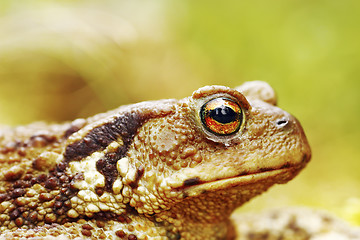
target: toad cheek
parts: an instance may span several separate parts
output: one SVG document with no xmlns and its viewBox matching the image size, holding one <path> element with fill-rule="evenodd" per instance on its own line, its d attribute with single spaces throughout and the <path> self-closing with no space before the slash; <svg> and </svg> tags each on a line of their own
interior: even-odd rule
<svg viewBox="0 0 360 240">
<path fill-rule="evenodd" d="M 266 180 L 282 183 L 287 182 L 297 175 L 300 170 L 305 167 L 311 156 L 311 151 L 303 130 L 296 118 L 289 114 L 282 111 L 279 116 L 274 116 L 268 121 L 265 122 L 261 128 L 259 124 L 254 124 L 254 128 L 250 128 L 244 131 L 238 144 L 225 148 L 217 155 L 213 153 L 211 157 L 209 157 L 211 162 L 204 162 L 193 168 L 184 169 L 167 178 L 167 182 L 169 187 L 174 191 L 184 191 L 187 196 L 194 196 L 204 191 L 214 191 L 239 186 L 249 185 Z M 267 125 L 267 129 L 263 128 Z"/>
</svg>

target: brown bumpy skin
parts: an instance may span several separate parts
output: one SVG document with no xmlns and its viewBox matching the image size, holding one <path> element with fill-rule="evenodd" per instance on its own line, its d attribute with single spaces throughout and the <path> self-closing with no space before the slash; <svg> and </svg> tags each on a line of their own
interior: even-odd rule
<svg viewBox="0 0 360 240">
<path fill-rule="evenodd" d="M 163 100 L 123 106 L 110 112 L 60 125 L 47 125 L 40 123 L 10 129 L 0 129 L 0 239 L 35 238 L 80 239 L 234 239 L 235 233 L 229 217 L 233 210 L 276 183 L 284 183 L 292 179 L 310 160 L 310 149 L 303 131 L 298 121 L 288 113 L 274 106 L 276 99 L 272 89 L 264 82 L 251 82 L 234 89 L 221 86 L 208 86 L 195 91 L 192 96 L 181 100 Z M 202 106 L 214 98 L 227 99 L 241 108 L 241 118 L 236 118 L 241 125 L 230 134 L 222 135 L 209 131 L 201 116 Z M 231 117 L 218 120 L 228 121 Z"/>
</svg>

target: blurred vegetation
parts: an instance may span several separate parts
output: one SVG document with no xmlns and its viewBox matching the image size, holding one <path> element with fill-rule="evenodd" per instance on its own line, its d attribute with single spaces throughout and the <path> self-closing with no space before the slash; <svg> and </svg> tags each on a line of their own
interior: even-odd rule
<svg viewBox="0 0 360 240">
<path fill-rule="evenodd" d="M 268 81 L 276 90 L 279 97 L 279 105 L 299 118 L 307 134 L 313 150 L 313 158 L 307 169 L 289 184 L 272 188 L 270 192 L 246 205 L 243 210 L 256 209 L 288 205 L 304 205 L 327 209 L 355 224 L 360 224 L 360 150 L 359 146 L 360 130 L 360 46 L 359 12 L 360 1 L 353 0 L 271 1 L 260 0 L 250 1 L 167 1 L 163 0 L 91 1 L 21 1 L 1 0 L 0 8 L 0 124 L 12 125 L 25 124 L 34 121 L 62 121 L 87 116 L 128 103 L 161 98 L 181 98 L 189 95 L 194 90 L 203 85 L 216 84 L 235 86 L 245 81 L 258 79 Z"/>
</svg>

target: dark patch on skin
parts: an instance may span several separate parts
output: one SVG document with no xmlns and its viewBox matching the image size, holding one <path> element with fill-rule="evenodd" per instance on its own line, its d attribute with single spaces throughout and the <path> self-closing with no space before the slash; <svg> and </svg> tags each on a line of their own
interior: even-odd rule
<svg viewBox="0 0 360 240">
<path fill-rule="evenodd" d="M 74 133 L 80 130 L 82 128 L 80 128 L 76 126 L 71 126 L 70 128 L 66 130 L 64 134 L 64 138 L 66 139 Z"/>
<path fill-rule="evenodd" d="M 105 179 L 105 190 L 109 192 L 112 192 L 112 186 L 118 175 L 118 172 L 116 168 L 116 163 L 118 159 L 117 158 L 115 153 L 110 153 L 112 154 L 106 154 L 104 158 L 99 159 L 96 163 L 96 168 L 100 173 L 104 175 Z"/>
<path fill-rule="evenodd" d="M 68 166 L 68 162 L 59 162 L 61 163 L 57 164 L 56 169 L 56 171 L 60 172 L 64 172 Z"/>
<path fill-rule="evenodd" d="M 34 177 L 34 181 L 37 181 L 34 183 L 41 183 L 46 181 L 48 176 L 45 174 L 42 174 L 38 175 L 35 179 Z"/>
<path fill-rule="evenodd" d="M 129 186 L 134 189 L 135 188 L 139 187 L 138 186 L 138 183 L 140 179 L 143 175 L 145 171 L 144 167 L 141 165 L 137 170 L 136 172 L 135 179 L 133 182 L 129 183 Z"/>
<path fill-rule="evenodd" d="M 24 180 L 18 180 L 13 183 L 13 187 L 14 189 L 19 188 L 23 189 L 27 188 L 31 186 L 31 183 L 27 180 L 31 180 L 29 179 L 25 179 L 24 177 Z"/>
<path fill-rule="evenodd" d="M 1 193 L 0 196 L 0 204 L 2 202 L 10 199 L 10 196 L 9 195 L 5 193 Z"/>
<path fill-rule="evenodd" d="M 138 182 L 134 181 L 134 182 L 129 183 L 129 186 L 133 189 L 134 189 L 138 187 Z"/>
<path fill-rule="evenodd" d="M 137 239 L 136 235 L 132 234 L 131 234 L 128 236 L 128 240 L 137 240 Z"/>
<path fill-rule="evenodd" d="M 195 178 L 186 179 L 183 184 L 185 187 L 190 186 L 191 186 L 195 185 L 200 184 L 200 178 L 198 177 L 193 177 Z"/>
<path fill-rule="evenodd" d="M 28 146 L 37 147 L 39 148 L 44 147 L 57 141 L 57 140 L 56 136 L 52 135 L 42 134 L 39 134 L 31 136 L 29 140 L 26 144 Z"/>
<path fill-rule="evenodd" d="M 144 174 L 145 170 L 143 166 L 141 165 L 137 170 L 136 175 L 136 179 L 139 180 Z"/>
<path fill-rule="evenodd" d="M 93 234 L 92 233 L 91 230 L 95 229 L 90 225 L 88 224 L 84 224 L 83 226 L 82 224 L 82 229 L 81 231 L 84 236 L 89 237 Z"/>
<path fill-rule="evenodd" d="M 144 123 L 145 117 L 135 112 L 131 112 L 129 113 L 125 113 L 106 123 L 93 129 L 82 139 L 67 146 L 64 155 L 65 163 L 74 160 L 80 160 L 90 155 L 96 151 L 104 150 L 109 144 L 120 139 L 122 140 L 123 144 L 114 152 L 106 153 L 104 157 L 100 159 L 96 162 L 96 167 L 99 172 L 105 176 L 105 190 L 112 193 L 112 186 L 118 175 L 116 164 L 118 160 L 125 156 L 136 133 L 138 128 Z"/>
<path fill-rule="evenodd" d="M 87 224 L 82 225 L 82 228 L 85 229 L 90 230 L 94 229 L 91 225 Z"/>
<path fill-rule="evenodd" d="M 85 126 L 86 122 L 86 120 L 82 119 L 78 119 L 74 121 L 73 121 L 70 126 L 65 132 L 63 137 L 66 139 L 74 133 L 78 131 L 83 127 Z"/>
<path fill-rule="evenodd" d="M 127 214 L 138 215 L 138 213 L 136 209 L 133 207 L 129 205 L 131 204 L 126 204 L 126 212 Z"/>
<path fill-rule="evenodd" d="M 13 211 L 9 213 L 9 216 L 11 220 L 13 220 L 17 218 L 21 215 L 21 211 L 20 213 L 19 209 L 14 209 Z"/>
<path fill-rule="evenodd" d="M 91 237 L 92 233 L 91 230 L 83 229 L 82 228 L 81 232 L 84 236 L 89 237 Z"/>
<path fill-rule="evenodd" d="M 56 162 L 52 160 L 48 160 L 50 159 L 46 156 L 39 155 L 33 160 L 32 164 L 32 168 L 38 171 L 46 172 L 47 170 L 51 170 L 50 171 L 56 167 Z"/>
<path fill-rule="evenodd" d="M 122 240 L 125 236 L 126 238 L 126 233 L 122 230 L 117 230 L 115 233 L 117 237 L 121 238 Z"/>
<path fill-rule="evenodd" d="M 121 223 L 126 223 L 128 224 L 132 222 L 131 218 L 125 215 L 120 215 L 116 217 L 116 220 Z"/>
<path fill-rule="evenodd" d="M 20 188 L 16 188 L 12 191 L 11 196 L 13 198 L 17 198 L 22 196 L 26 193 L 25 189 Z"/>
<path fill-rule="evenodd" d="M 118 153 L 119 156 L 125 154 L 137 130 L 142 124 L 144 122 L 144 118 L 139 114 L 135 112 L 131 112 L 129 113 L 125 113 L 117 117 L 111 121 L 104 124 L 93 129 L 82 139 L 71 144 L 67 146 L 64 155 L 65 161 L 80 160 L 90 155 L 96 151 L 100 151 L 106 148 L 110 143 L 119 139 L 120 138 L 123 140 L 124 144 L 120 149 Z"/>
<path fill-rule="evenodd" d="M 122 223 L 130 224 L 132 222 L 132 218 L 131 220 L 130 215 L 135 215 L 128 212 L 119 215 L 113 212 L 107 211 L 100 211 L 102 212 L 94 213 L 93 217 L 90 218 L 86 216 L 82 216 L 81 218 L 88 219 L 96 219 L 97 221 L 97 226 L 98 224 L 98 220 L 101 226 L 98 227 L 104 227 L 105 225 L 104 226 L 102 222 L 105 218 L 107 222 L 108 221 L 111 220 L 116 221 Z"/>
<path fill-rule="evenodd" d="M 95 189 L 95 193 L 99 196 L 102 196 L 104 192 L 104 188 L 102 187 L 98 187 Z"/>
<path fill-rule="evenodd" d="M 24 172 L 24 169 L 22 168 L 16 168 L 15 170 L 13 169 L 14 170 L 9 170 L 6 172 L 4 174 L 5 181 L 15 181 L 19 179 L 23 176 Z"/>
<path fill-rule="evenodd" d="M 200 177 L 193 177 L 195 178 L 191 178 L 186 180 L 185 179 L 182 186 L 175 188 L 173 189 L 176 190 L 182 190 L 192 186 L 199 185 L 207 182 L 203 181 L 202 181 L 198 178 Z M 189 195 L 185 192 L 183 192 L 183 198 L 187 198 L 188 196 Z M 202 195 L 202 193 L 206 193 L 206 190 L 202 190 L 201 193 Z"/>
<path fill-rule="evenodd" d="M 54 177 L 49 177 L 45 182 L 45 188 L 51 189 L 55 189 L 57 188 L 59 183 L 58 184 L 58 179 Z"/>
<path fill-rule="evenodd" d="M 291 164 L 289 163 L 285 163 L 282 167 L 281 165 L 281 169 L 283 169 L 291 167 Z"/>
</svg>

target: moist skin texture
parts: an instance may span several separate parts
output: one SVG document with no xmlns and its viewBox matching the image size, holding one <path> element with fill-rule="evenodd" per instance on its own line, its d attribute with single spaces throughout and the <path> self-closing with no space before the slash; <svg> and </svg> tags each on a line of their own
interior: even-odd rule
<svg viewBox="0 0 360 240">
<path fill-rule="evenodd" d="M 293 116 L 277 107 L 274 91 L 265 82 L 247 82 L 235 89 L 222 86 L 206 86 L 195 91 L 192 96 L 179 100 L 166 100 L 143 102 L 138 104 L 123 106 L 109 112 L 59 125 L 47 125 L 43 123 L 0 129 L 0 239 L 35 238 L 77 239 L 235 239 L 235 233 L 230 217 L 233 210 L 277 183 L 285 183 L 297 175 L 310 159 L 311 151 L 301 126 Z M 232 100 L 240 106 L 243 114 L 242 124 L 234 134 L 222 136 L 209 131 L 202 121 L 199 111 L 206 102 L 218 97 Z"/>
</svg>

